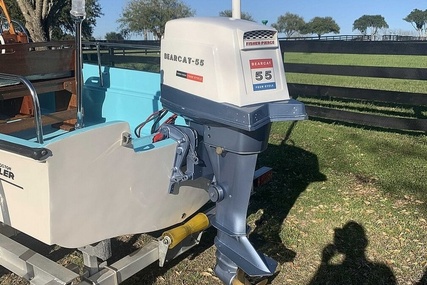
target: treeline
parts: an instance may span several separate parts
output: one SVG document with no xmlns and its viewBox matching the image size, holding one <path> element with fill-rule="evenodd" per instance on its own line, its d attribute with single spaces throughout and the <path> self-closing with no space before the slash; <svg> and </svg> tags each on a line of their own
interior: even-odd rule
<svg viewBox="0 0 427 285">
<path fill-rule="evenodd" d="M 279 16 L 276 23 L 272 24 L 272 26 L 287 37 L 291 37 L 297 35 L 304 35 L 313 34 L 318 36 L 319 39 L 323 34 L 333 33 L 337 34 L 341 31 L 339 26 L 332 17 L 316 17 L 307 22 L 299 15 L 287 12 L 286 14 Z M 382 15 L 364 15 L 353 21 L 353 31 L 357 30 L 364 36 L 370 35 L 371 39 L 375 39 L 381 29 L 390 27 Z M 411 24 L 418 33 L 419 37 L 423 37 L 426 32 L 427 14 L 427 10 L 414 9 L 411 13 L 406 16 L 403 20 Z"/>
</svg>

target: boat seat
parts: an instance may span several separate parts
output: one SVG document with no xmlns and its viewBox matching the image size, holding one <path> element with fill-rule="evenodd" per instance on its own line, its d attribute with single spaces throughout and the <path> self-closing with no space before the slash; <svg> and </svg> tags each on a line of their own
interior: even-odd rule
<svg viewBox="0 0 427 285">
<path fill-rule="evenodd" d="M 30 80 L 38 95 L 42 110 L 42 125 L 53 125 L 66 130 L 73 130 L 76 120 L 76 95 L 74 47 L 73 42 L 50 42 L 48 43 L 32 43 L 24 44 L 20 43 L 3 45 L 5 53 L 0 54 L 0 73 L 21 75 Z M 0 133 L 10 134 L 34 127 L 34 109 L 31 97 L 27 87 L 16 82 L 1 80 L 0 85 Z"/>
</svg>

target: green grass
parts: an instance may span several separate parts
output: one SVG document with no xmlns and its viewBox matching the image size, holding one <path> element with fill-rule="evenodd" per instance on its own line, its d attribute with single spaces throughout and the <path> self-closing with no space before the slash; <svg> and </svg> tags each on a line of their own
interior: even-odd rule
<svg viewBox="0 0 427 285">
<path fill-rule="evenodd" d="M 299 142 L 301 148 L 319 156 L 319 169 L 333 170 L 334 174 L 351 175 L 370 184 L 374 185 L 388 194 L 400 198 L 406 195 L 412 195 L 420 200 L 427 201 L 427 191 L 425 191 L 427 183 L 427 137 L 423 135 L 418 136 L 404 135 L 388 132 L 380 132 L 331 124 L 326 124 L 318 122 L 300 122 L 292 133 L 291 142 Z M 274 124 L 273 127 L 271 143 L 275 145 L 281 143 L 281 136 L 276 138 L 277 134 L 284 134 L 289 128 L 289 124 Z"/>
<path fill-rule="evenodd" d="M 383 55 L 338 54 L 314 53 L 284 53 L 284 59 L 285 63 L 323 64 L 335 65 L 368 66 L 398 67 L 419 68 L 427 68 L 427 56 Z M 347 87 L 380 90 L 399 91 L 404 92 L 427 93 L 427 82 L 424 80 L 411 80 L 399 79 L 379 78 L 359 77 L 330 75 L 286 73 L 287 83 L 311 84 L 315 85 L 330 86 Z"/>
<path fill-rule="evenodd" d="M 328 75 L 297 73 L 286 73 L 286 78 L 288 83 L 294 83 L 312 85 L 342 87 L 377 90 L 424 94 L 427 96 L 427 80 L 415 80 L 384 78 L 359 77 L 351 76 Z M 321 64 L 334 65 L 365 66 L 399 67 L 418 68 L 427 68 L 427 56 L 384 55 L 342 54 L 312 53 L 303 53 L 291 52 L 283 54 L 285 63 Z M 416 118 L 421 119 L 427 117 L 427 106 L 416 106 L 360 100 L 323 97 L 305 97 L 304 94 L 292 94 L 306 104 L 310 105 L 370 114 L 395 117 L 412 118 Z"/>
<path fill-rule="evenodd" d="M 382 104 L 367 102 L 351 102 L 330 100 L 325 103 L 325 100 L 314 98 L 299 97 L 298 100 L 308 105 L 321 106 L 331 108 L 338 108 L 344 110 L 352 111 L 356 111 L 361 113 L 365 113 L 382 115 L 386 114 L 392 117 L 403 117 L 407 118 L 410 117 L 414 118 L 418 118 L 419 114 L 411 107 L 400 106 L 396 107 L 391 104 Z M 422 116 L 427 116 L 427 111 L 421 111 Z"/>
<path fill-rule="evenodd" d="M 313 85 L 329 86 L 346 87 L 367 89 L 395 91 L 419 93 L 427 93 L 427 81 L 417 80 L 398 79 L 382 78 L 359 77 L 330 75 L 308 74 L 286 73 L 286 78 L 288 83 L 312 84 Z"/>
<path fill-rule="evenodd" d="M 265 154 L 261 155 L 261 163 L 273 165 L 276 171 L 275 180 L 270 186 L 259 193 L 260 205 L 272 209 L 264 212 L 277 213 L 284 209 L 289 210 L 280 229 L 280 237 L 286 247 L 298 253 L 293 261 L 284 266 L 284 275 L 283 283 L 273 281 L 273 284 L 309 284 L 319 267 L 324 247 L 334 243 L 334 228 L 341 228 L 350 221 L 355 221 L 363 228 L 369 243 L 366 249 L 366 258 L 372 262 L 381 263 L 391 269 L 399 284 L 412 284 L 420 278 L 427 266 L 427 254 L 425 250 L 427 243 L 426 203 L 427 167 L 426 163 L 427 145 L 427 137 L 380 132 L 310 121 L 297 123 L 288 140 L 285 144 L 282 139 L 292 126 L 282 123 L 274 124 L 269 149 Z M 329 284 L 362 284 L 363 277 L 349 268 L 338 266 L 344 255 L 338 253 L 334 262 L 341 271 L 338 275 L 344 279 Z M 282 201 L 276 207 L 269 197 L 263 202 L 266 193 L 276 193 L 274 201 Z M 277 229 L 265 228 L 266 236 L 274 236 Z M 373 278 L 373 284 L 381 284 L 382 275 Z M 347 247 L 354 247 L 354 244 L 348 243 Z M 282 219 L 276 215 L 277 221 Z"/>
<path fill-rule="evenodd" d="M 310 53 L 290 52 L 284 54 L 284 61 L 288 63 L 297 63 L 320 64 L 345 65 L 360 66 L 370 66 L 393 67 L 423 68 L 427 68 L 427 56 L 398 55 L 400 56 L 392 55 L 346 54 L 322 53 Z"/>
</svg>

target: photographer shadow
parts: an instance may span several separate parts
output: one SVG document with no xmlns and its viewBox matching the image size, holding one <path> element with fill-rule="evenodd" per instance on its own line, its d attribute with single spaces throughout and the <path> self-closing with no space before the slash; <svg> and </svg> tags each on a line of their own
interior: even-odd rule
<svg viewBox="0 0 427 285">
<path fill-rule="evenodd" d="M 364 227 L 356 222 L 350 221 L 341 228 L 334 229 L 334 243 L 326 246 L 323 250 L 321 263 L 315 275 L 309 284 L 311 285 L 332 284 L 337 284 L 392 285 L 397 284 L 396 279 L 391 269 L 384 264 L 370 261 L 366 255 L 366 249 L 368 242 Z"/>
<path fill-rule="evenodd" d="M 421 278 L 415 285 L 427 285 L 427 269 L 426 269 L 423 276 Z"/>
</svg>

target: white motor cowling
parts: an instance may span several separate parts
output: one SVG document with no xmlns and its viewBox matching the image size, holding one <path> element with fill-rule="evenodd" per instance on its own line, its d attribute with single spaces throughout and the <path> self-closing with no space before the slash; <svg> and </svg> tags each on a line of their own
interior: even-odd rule
<svg viewBox="0 0 427 285">
<path fill-rule="evenodd" d="M 164 37 L 161 44 L 162 48 L 161 63 L 163 75 L 163 84 L 219 103 L 228 103 L 238 106 L 245 106 L 262 102 L 267 102 L 290 99 L 286 83 L 281 52 L 278 44 L 277 31 L 271 27 L 244 20 L 221 17 L 213 17 L 211 18 L 187 18 L 174 20 L 167 23 Z"/>
<path fill-rule="evenodd" d="M 166 24 L 164 37 L 161 43 L 161 72 L 162 76 L 161 101 L 164 107 L 190 120 L 202 122 L 209 121 L 245 130 L 252 131 L 274 121 L 300 120 L 306 118 L 304 105 L 290 98 L 285 77 L 282 57 L 278 42 L 277 33 L 275 29 L 249 21 L 222 17 L 208 17 L 206 18 L 188 18 L 173 20 Z"/>
</svg>

